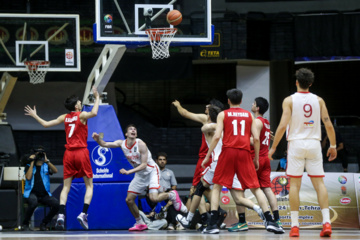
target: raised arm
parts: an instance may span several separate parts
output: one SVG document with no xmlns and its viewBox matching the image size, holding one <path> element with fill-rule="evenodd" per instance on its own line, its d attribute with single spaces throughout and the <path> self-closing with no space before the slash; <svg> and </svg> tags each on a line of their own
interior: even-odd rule
<svg viewBox="0 0 360 240">
<path fill-rule="evenodd" d="M 47 121 L 41 118 L 37 115 L 36 107 L 35 105 L 33 109 L 28 105 L 26 105 L 24 111 L 25 111 L 25 115 L 31 116 L 32 117 L 37 121 L 44 127 L 46 128 L 50 127 L 63 123 L 65 118 L 66 114 L 61 115 L 57 118 L 49 121 Z"/>
<path fill-rule="evenodd" d="M 113 142 L 106 142 L 102 139 L 100 137 L 98 133 L 94 132 L 92 135 L 92 137 L 101 147 L 112 148 L 121 147 L 121 145 L 123 141 L 124 140 L 117 140 Z"/>
<path fill-rule="evenodd" d="M 217 117 L 217 121 L 215 133 L 210 144 L 209 149 L 206 156 L 201 165 L 204 169 L 206 164 L 209 161 L 211 154 L 215 148 L 221 138 L 223 130 L 224 125 L 223 124 L 224 116 L 224 112 L 220 112 Z"/>
<path fill-rule="evenodd" d="M 80 117 L 80 119 L 85 120 L 86 120 L 93 117 L 97 116 L 97 112 L 98 113 L 100 99 L 99 94 L 96 87 L 93 86 L 92 90 L 94 95 L 95 99 L 94 105 L 91 111 L 89 112 L 84 112 L 86 111 L 81 112 Z"/>
<path fill-rule="evenodd" d="M 332 161 L 337 158 L 336 143 L 336 137 L 334 128 L 330 119 L 326 105 L 323 99 L 321 98 L 319 98 L 319 102 L 321 111 L 321 117 L 322 121 L 324 124 L 328 138 L 330 142 L 330 146 L 327 152 L 327 156 L 329 157 L 328 161 Z"/>
<path fill-rule="evenodd" d="M 180 115 L 185 118 L 198 122 L 204 124 L 207 122 L 207 118 L 206 114 L 197 114 L 190 112 L 182 107 L 179 101 L 175 100 L 172 104 L 176 107 Z"/>
<path fill-rule="evenodd" d="M 283 111 L 279 126 L 278 127 L 275 134 L 271 148 L 269 151 L 269 152 L 268 156 L 270 160 L 273 160 L 272 156 L 275 152 L 277 147 L 283 136 L 286 130 L 288 124 L 291 118 L 292 110 L 292 101 L 291 97 L 288 97 L 284 99 L 282 107 L 283 109 Z"/>
</svg>

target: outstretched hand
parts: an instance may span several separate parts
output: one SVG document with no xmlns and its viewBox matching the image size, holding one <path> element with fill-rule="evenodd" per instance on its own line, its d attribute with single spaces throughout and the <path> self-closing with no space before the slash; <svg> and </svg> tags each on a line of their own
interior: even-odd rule
<svg viewBox="0 0 360 240">
<path fill-rule="evenodd" d="M 24 111 L 25 111 L 25 115 L 29 115 L 29 116 L 33 117 L 37 116 L 36 106 L 35 105 L 33 110 L 29 105 L 26 105 Z"/>
<path fill-rule="evenodd" d="M 123 168 L 119 171 L 121 175 L 122 174 L 127 175 L 129 174 L 128 171 Z"/>
</svg>

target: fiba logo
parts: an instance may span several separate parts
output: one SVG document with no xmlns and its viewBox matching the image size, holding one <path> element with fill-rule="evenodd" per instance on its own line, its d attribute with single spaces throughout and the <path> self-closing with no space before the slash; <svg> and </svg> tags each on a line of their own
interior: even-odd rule
<svg viewBox="0 0 360 240">
<path fill-rule="evenodd" d="M 112 161 L 112 157 L 113 155 L 111 149 L 102 147 L 98 145 L 93 150 L 91 156 L 93 162 L 97 165 L 101 167 L 103 167 L 107 165 Z"/>
<path fill-rule="evenodd" d="M 111 23 L 112 21 L 112 16 L 109 14 L 108 14 L 104 16 L 104 21 L 107 23 Z"/>
</svg>

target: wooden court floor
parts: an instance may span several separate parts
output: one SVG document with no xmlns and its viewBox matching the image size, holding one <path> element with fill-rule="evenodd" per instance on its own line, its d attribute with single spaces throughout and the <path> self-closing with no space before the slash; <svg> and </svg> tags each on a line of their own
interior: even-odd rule
<svg viewBox="0 0 360 240">
<path fill-rule="evenodd" d="M 125 230 L 117 231 L 66 231 L 62 232 L 56 231 L 46 231 L 48 232 L 33 231 L 29 232 L 7 231 L 0 232 L 0 239 L 4 240 L 8 239 L 13 240 L 19 239 L 24 240 L 63 240 L 67 239 L 71 240 L 74 239 L 97 240 L 111 240 L 115 239 L 128 240 L 195 240 L 251 240 L 259 239 L 274 240 L 286 239 L 299 240 L 304 239 L 308 240 L 319 239 L 336 239 L 341 240 L 356 239 L 360 239 L 360 230 L 333 230 L 332 238 L 322 238 L 319 236 L 320 230 L 300 230 L 300 238 L 290 238 L 288 235 L 290 230 L 286 230 L 286 234 L 278 235 L 274 234 L 261 229 L 251 229 L 246 232 L 231 233 L 223 229 L 219 234 L 214 235 L 202 234 L 193 230 L 185 231 L 187 230 L 177 231 L 149 231 L 151 230 L 135 233 L 131 233 Z"/>
</svg>

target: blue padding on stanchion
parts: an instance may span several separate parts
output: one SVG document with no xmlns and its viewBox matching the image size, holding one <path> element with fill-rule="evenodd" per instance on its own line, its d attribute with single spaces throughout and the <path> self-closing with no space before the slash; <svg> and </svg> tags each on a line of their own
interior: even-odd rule
<svg viewBox="0 0 360 240">
<path fill-rule="evenodd" d="M 123 175 L 118 172 L 122 168 L 127 170 L 132 169 L 132 167 L 127 160 L 120 148 L 101 148 L 92 138 L 92 132 L 104 133 L 104 141 L 111 142 L 118 140 L 123 140 L 125 139 L 114 109 L 112 105 L 100 105 L 97 116 L 88 120 L 88 137 L 87 141 L 91 164 L 94 175 L 94 182 L 130 182 L 133 178 L 134 174 L 128 175 Z M 93 106 L 84 106 L 83 111 L 90 112 Z M 82 178 L 77 178 L 72 182 L 83 182 Z"/>
<path fill-rule="evenodd" d="M 94 183 L 94 194 L 88 212 L 89 230 L 104 230 L 127 229 L 133 226 L 135 222 L 135 220 L 128 208 L 125 201 L 129 184 L 130 183 Z M 71 188 L 66 206 L 66 230 L 83 230 L 76 218 L 81 213 L 83 206 L 85 190 L 85 183 L 76 183 L 71 185 Z M 137 204 L 137 199 L 135 201 Z"/>
</svg>

